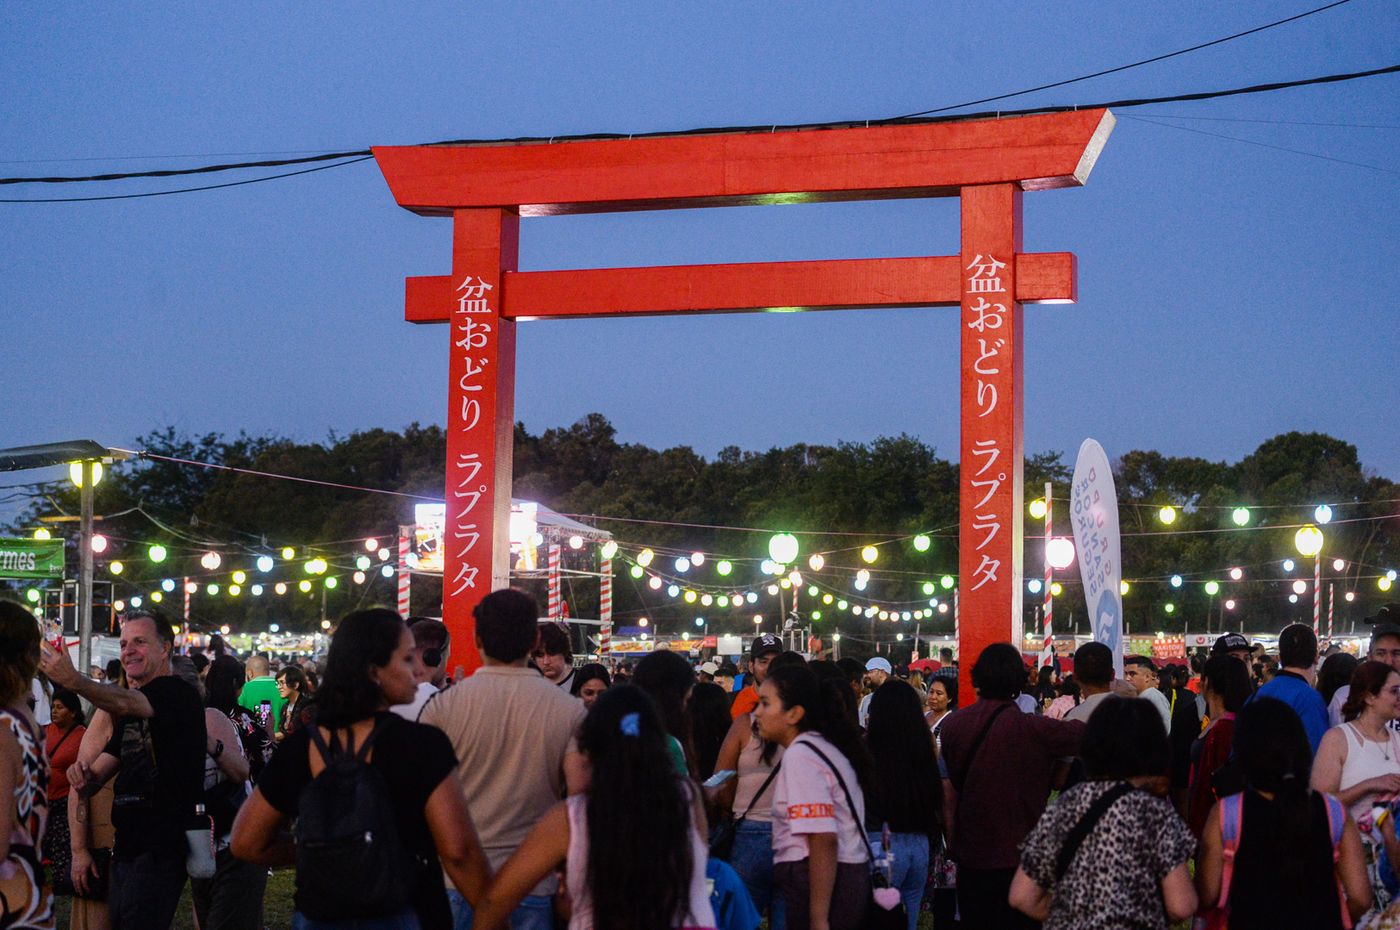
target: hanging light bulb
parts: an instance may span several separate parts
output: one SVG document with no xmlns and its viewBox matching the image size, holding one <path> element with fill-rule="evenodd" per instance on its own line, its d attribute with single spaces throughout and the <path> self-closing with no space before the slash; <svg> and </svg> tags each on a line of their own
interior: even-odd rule
<svg viewBox="0 0 1400 930">
<path fill-rule="evenodd" d="M 81 488 L 84 480 L 84 470 L 82 462 L 74 462 L 69 464 L 69 473 L 70 479 L 75 486 Z M 91 465 L 94 487 L 100 483 L 103 475 L 103 464 L 99 461 L 92 461 Z"/>
<path fill-rule="evenodd" d="M 105 552 L 109 545 L 108 538 L 101 534 L 94 534 L 91 538 L 91 547 L 93 552 L 99 554 Z"/>
<path fill-rule="evenodd" d="M 108 570 L 115 575 L 120 575 L 124 570 L 124 564 L 120 561 L 113 561 L 108 565 Z"/>
<path fill-rule="evenodd" d="M 392 578 L 394 575 L 394 567 L 389 565 L 383 565 L 380 570 L 383 577 L 388 578 Z"/>
<path fill-rule="evenodd" d="M 931 540 L 929 536 L 925 534 L 919 534 L 913 537 L 912 543 L 915 550 L 919 552 L 927 552 L 931 546 Z"/>
<path fill-rule="evenodd" d="M 1218 582 L 1214 580 L 1210 580 L 1205 583 L 1204 587 L 1205 593 L 1209 596 L 1215 596 L 1219 593 L 1220 587 Z"/>
<path fill-rule="evenodd" d="M 643 548 L 638 554 L 636 561 L 638 565 L 645 567 L 649 566 L 652 562 L 655 554 L 650 548 Z"/>
<path fill-rule="evenodd" d="M 1170 505 L 1165 505 L 1160 508 L 1158 512 L 1159 521 L 1164 525 L 1171 525 L 1175 523 L 1177 518 L 1177 512 L 1176 508 Z"/>
<path fill-rule="evenodd" d="M 1317 506 L 1314 511 L 1314 516 L 1316 523 L 1325 525 L 1332 520 L 1333 514 L 1332 508 L 1328 505 L 1324 503 Z"/>
<path fill-rule="evenodd" d="M 878 558 L 879 552 L 876 546 L 872 545 L 865 545 L 860 551 L 860 555 L 863 561 L 869 564 L 873 564 Z"/>
<path fill-rule="evenodd" d="M 1120 582 L 1120 596 L 1125 595 L 1129 593 L 1131 587 L 1128 581 L 1124 580 Z"/>
<path fill-rule="evenodd" d="M 691 564 L 690 560 L 684 557 L 679 557 L 674 560 L 674 567 L 677 572 L 683 574 L 689 571 Z"/>
<path fill-rule="evenodd" d="M 312 586 L 310 580 L 304 579 L 298 583 L 298 589 L 303 593 L 309 593 Z"/>
<path fill-rule="evenodd" d="M 1065 537 L 1053 537 L 1046 543 L 1046 558 L 1054 570 L 1063 570 L 1074 562 L 1075 553 L 1073 541 Z"/>
<path fill-rule="evenodd" d="M 219 553 L 214 551 L 207 551 L 201 556 L 200 563 L 206 570 L 212 571 L 218 569 L 222 563 L 222 559 Z"/>
<path fill-rule="evenodd" d="M 175 582 L 169 578 L 161 580 L 160 585 L 163 591 L 168 592 L 173 592 L 175 588 Z"/>
<path fill-rule="evenodd" d="M 1027 583 L 1027 589 L 1030 594 L 1035 595 L 1040 593 L 1043 589 L 1043 584 L 1041 580 L 1032 578 Z"/>
<path fill-rule="evenodd" d="M 1060 582 L 1056 581 L 1051 583 L 1051 592 L 1052 596 L 1057 597 L 1061 595 L 1063 591 L 1063 588 Z"/>
<path fill-rule="evenodd" d="M 255 564 L 258 571 L 264 573 L 271 571 L 274 566 L 274 561 L 272 557 L 268 555 L 261 555 L 256 560 Z"/>
<path fill-rule="evenodd" d="M 335 589 L 338 585 L 338 579 L 334 576 L 325 577 L 323 584 L 328 589 Z"/>
<path fill-rule="evenodd" d="M 363 544 L 366 551 L 371 552 L 375 552 L 380 548 L 380 544 L 377 538 L 370 537 L 365 539 Z"/>
<path fill-rule="evenodd" d="M 1231 515 L 1234 525 L 1242 527 L 1247 526 L 1250 520 L 1251 514 L 1248 508 L 1242 506 L 1234 508 Z"/>
<path fill-rule="evenodd" d="M 705 554 L 702 552 L 697 551 L 691 553 L 690 560 L 693 565 L 698 567 L 704 564 L 706 559 Z"/>
<path fill-rule="evenodd" d="M 1239 567 L 1234 567 L 1230 569 L 1229 575 L 1232 581 L 1240 581 L 1243 577 L 1243 570 Z"/>
<path fill-rule="evenodd" d="M 780 564 L 790 564 L 795 561 L 799 552 L 799 543 L 796 537 L 789 533 L 779 533 L 770 538 L 768 548 L 769 554 L 772 560 Z"/>
<path fill-rule="evenodd" d="M 635 564 L 629 567 L 629 573 L 632 578 L 639 579 L 643 577 L 645 573 L 643 567 L 639 564 Z"/>
<path fill-rule="evenodd" d="M 607 540 L 600 549 L 600 554 L 603 559 L 612 559 L 618 552 L 618 546 L 616 542 L 612 540 Z"/>
<path fill-rule="evenodd" d="M 1301 595 L 1307 591 L 1307 582 L 1300 579 L 1295 581 L 1292 586 L 1294 593 Z"/>
<path fill-rule="evenodd" d="M 34 540 L 43 541 L 47 541 L 52 539 L 52 534 L 47 528 L 41 527 L 33 531 L 32 537 Z"/>
<path fill-rule="evenodd" d="M 247 576 L 245 571 L 237 570 L 231 574 L 231 580 L 236 584 L 242 585 L 246 582 Z"/>
<path fill-rule="evenodd" d="M 1232 611 L 1236 608 L 1237 604 L 1234 599 L 1227 599 L 1224 603 L 1225 608 Z"/>
<path fill-rule="evenodd" d="M 672 598 L 679 597 L 681 589 L 676 585 L 672 584 L 667 587 L 667 595 Z"/>
<path fill-rule="evenodd" d="M 353 583 L 361 585 L 365 583 L 366 575 L 364 571 L 360 570 L 356 570 L 352 576 Z"/>
<path fill-rule="evenodd" d="M 1296 531 L 1294 540 L 1297 551 L 1305 557 L 1311 557 L 1317 555 L 1323 547 L 1324 539 L 1322 531 L 1312 524 L 1307 524 Z"/>
<path fill-rule="evenodd" d="M 733 568 L 732 563 L 727 560 L 721 560 L 716 565 L 716 572 L 721 576 L 727 576 L 731 574 Z"/>
<path fill-rule="evenodd" d="M 577 535 L 573 535 L 568 538 L 567 543 L 570 549 L 579 550 L 583 548 L 584 542 L 583 538 Z"/>
<path fill-rule="evenodd" d="M 1282 568 L 1284 572 L 1292 572 L 1295 568 L 1295 561 L 1291 559 L 1285 559 L 1282 563 Z"/>
<path fill-rule="evenodd" d="M 387 548 L 380 548 L 377 554 L 379 559 L 381 562 L 388 561 L 393 553 Z"/>
<path fill-rule="evenodd" d="M 197 593 L 198 589 L 198 583 L 189 580 L 184 586 L 184 591 L 189 594 Z"/>
<path fill-rule="evenodd" d="M 250 589 L 250 593 L 254 596 L 261 596 L 265 590 L 262 584 L 253 584 Z"/>
<path fill-rule="evenodd" d="M 368 570 L 372 564 L 372 560 L 367 556 L 361 555 L 356 558 L 356 568 L 362 571 Z"/>
<path fill-rule="evenodd" d="M 295 558 L 296 550 L 292 547 L 288 546 L 281 549 L 281 555 L 284 560 L 291 560 Z"/>
<path fill-rule="evenodd" d="M 817 572 L 821 571 L 825 564 L 825 560 L 823 555 L 819 553 L 814 553 L 809 557 L 808 562 L 810 570 Z"/>
<path fill-rule="evenodd" d="M 1334 571 L 1339 573 L 1345 571 L 1347 564 L 1344 559 L 1338 558 L 1333 560 L 1332 567 Z"/>
<path fill-rule="evenodd" d="M 1047 510 L 1047 504 L 1045 499 L 1040 498 L 1031 501 L 1028 507 L 1029 515 L 1034 519 L 1041 520 L 1046 516 Z"/>
<path fill-rule="evenodd" d="M 946 574 L 941 577 L 940 582 L 942 588 L 946 590 L 953 588 L 956 582 L 955 577 Z"/>
<path fill-rule="evenodd" d="M 663 580 L 658 576 L 653 575 L 648 580 L 648 586 L 653 590 L 659 590 L 663 584 Z"/>
<path fill-rule="evenodd" d="M 1182 587 L 1184 580 L 1180 574 L 1173 574 L 1169 580 L 1171 587 L 1176 588 Z"/>
<path fill-rule="evenodd" d="M 286 594 L 287 590 L 287 585 L 283 582 L 277 582 L 274 586 L 274 593 L 280 596 Z"/>
</svg>

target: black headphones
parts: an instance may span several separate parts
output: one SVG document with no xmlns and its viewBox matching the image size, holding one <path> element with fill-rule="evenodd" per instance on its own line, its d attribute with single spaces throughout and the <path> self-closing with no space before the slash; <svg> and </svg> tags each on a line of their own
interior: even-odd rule
<svg viewBox="0 0 1400 930">
<path fill-rule="evenodd" d="M 441 647 L 426 649 L 422 655 L 422 660 L 425 666 L 435 668 L 441 665 L 450 653 L 451 638 L 450 633 L 444 626 L 444 630 L 446 638 L 444 643 Z"/>
</svg>

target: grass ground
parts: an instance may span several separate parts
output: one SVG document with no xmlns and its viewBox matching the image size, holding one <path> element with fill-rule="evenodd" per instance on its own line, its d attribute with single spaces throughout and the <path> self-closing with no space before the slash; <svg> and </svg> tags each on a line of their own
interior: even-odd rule
<svg viewBox="0 0 1400 930">
<path fill-rule="evenodd" d="M 265 911 L 264 918 L 265 927 L 269 930 L 289 930 L 292 923 L 293 906 L 294 872 L 290 869 L 274 870 L 269 880 L 264 900 Z M 172 926 L 172 930 L 194 930 L 195 926 L 188 884 Z M 56 899 L 56 927 L 65 930 L 69 925 L 70 899 L 61 897 Z"/>
</svg>

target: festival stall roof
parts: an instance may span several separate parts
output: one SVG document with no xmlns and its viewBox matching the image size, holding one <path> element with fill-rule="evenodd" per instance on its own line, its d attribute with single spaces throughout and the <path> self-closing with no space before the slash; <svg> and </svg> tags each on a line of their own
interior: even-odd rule
<svg viewBox="0 0 1400 930">
<path fill-rule="evenodd" d="M 512 498 L 512 511 L 531 516 L 537 527 L 536 531 L 548 537 L 566 537 L 576 535 L 588 540 L 603 541 L 612 539 L 612 533 L 585 524 L 561 514 L 537 502 Z"/>
</svg>

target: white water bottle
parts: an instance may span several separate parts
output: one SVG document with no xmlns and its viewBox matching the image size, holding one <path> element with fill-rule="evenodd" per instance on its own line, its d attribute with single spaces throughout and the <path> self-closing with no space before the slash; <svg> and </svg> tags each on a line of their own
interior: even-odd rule
<svg viewBox="0 0 1400 930">
<path fill-rule="evenodd" d="M 194 815 L 189 822 L 185 831 L 188 851 L 186 862 L 187 873 L 191 879 L 209 879 L 215 875 L 216 869 L 215 839 L 212 818 L 205 813 L 205 807 L 202 803 L 196 805 Z"/>
</svg>

